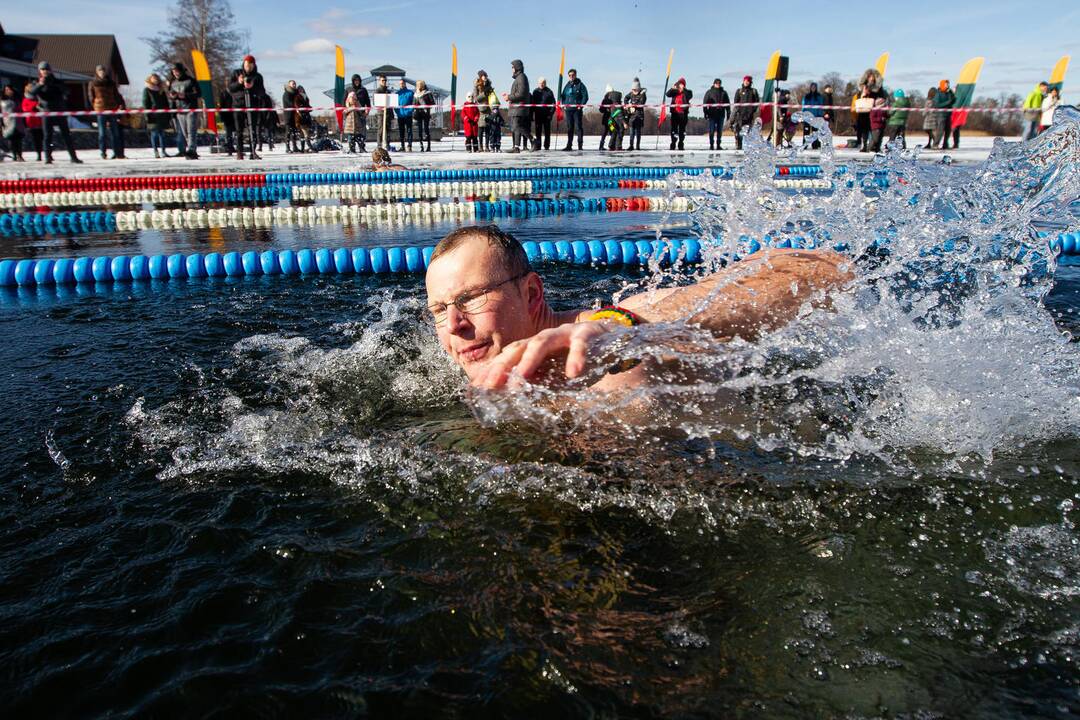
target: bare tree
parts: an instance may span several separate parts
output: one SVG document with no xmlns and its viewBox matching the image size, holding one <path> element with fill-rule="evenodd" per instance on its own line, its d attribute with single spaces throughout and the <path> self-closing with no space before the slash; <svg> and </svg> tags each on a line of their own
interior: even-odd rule
<svg viewBox="0 0 1080 720">
<path fill-rule="evenodd" d="M 235 19 L 228 0 L 178 0 L 168 12 L 168 28 L 160 32 L 156 37 L 142 38 L 148 45 L 151 51 L 151 61 L 156 64 L 159 71 L 165 71 L 176 62 L 182 62 L 191 68 L 191 50 L 199 50 L 205 55 L 215 86 L 221 88 L 227 84 L 230 70 L 239 66 L 240 59 L 247 47 L 247 33 L 235 28 Z"/>
</svg>

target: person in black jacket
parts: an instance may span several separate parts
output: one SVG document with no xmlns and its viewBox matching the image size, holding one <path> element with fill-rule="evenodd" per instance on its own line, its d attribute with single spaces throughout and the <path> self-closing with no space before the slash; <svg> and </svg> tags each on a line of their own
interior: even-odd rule
<svg viewBox="0 0 1080 720">
<path fill-rule="evenodd" d="M 171 72 L 172 78 L 169 89 L 170 99 L 175 109 L 184 110 L 197 110 L 199 106 L 199 91 L 196 80 L 191 77 L 183 63 L 178 62 L 174 64 Z M 178 126 L 178 149 L 180 149 L 181 142 L 179 138 L 183 137 L 184 148 L 181 153 L 189 159 L 198 159 L 197 148 L 197 133 L 199 116 L 198 112 L 182 112 L 177 114 Z"/>
<path fill-rule="evenodd" d="M 642 88 L 638 78 L 634 78 L 631 90 L 625 94 L 623 102 L 630 133 L 628 150 L 640 150 L 642 130 L 645 122 L 645 106 L 647 102 L 647 92 Z"/>
<path fill-rule="evenodd" d="M 835 104 L 835 97 L 832 85 L 826 85 L 823 90 L 822 95 L 823 112 L 822 117 L 828 125 L 831 131 L 833 127 L 833 123 L 835 118 L 835 111 L 833 107 Z"/>
<path fill-rule="evenodd" d="M 367 119 L 372 107 L 371 99 L 367 89 L 363 86 L 360 74 L 354 74 L 351 79 L 351 91 L 355 93 L 359 112 L 355 114 L 356 126 L 356 135 L 359 142 L 359 152 L 366 152 L 366 139 Z"/>
<path fill-rule="evenodd" d="M 754 117 L 758 110 L 757 104 L 760 103 L 760 96 L 756 88 L 752 84 L 752 77 L 748 75 L 743 78 L 741 87 L 736 91 L 734 102 L 737 106 L 733 109 L 731 125 L 735 133 L 736 150 L 742 149 L 743 139 L 743 128 L 753 125 Z"/>
<path fill-rule="evenodd" d="M 529 126 L 531 114 L 531 109 L 528 105 L 532 99 L 527 76 L 524 72 L 523 63 L 520 59 L 516 59 L 511 62 L 513 82 L 510 91 L 504 94 L 504 100 L 510 104 L 508 113 L 510 118 L 513 141 L 513 146 L 509 152 L 514 153 L 524 150 L 531 150 L 535 149 Z"/>
<path fill-rule="evenodd" d="M 261 101 L 256 84 L 262 77 L 256 72 L 250 75 L 245 72 L 245 67 L 249 67 L 248 58 L 245 58 L 244 66 L 234 71 L 232 79 L 229 84 L 228 89 L 232 97 L 232 105 L 236 108 L 235 117 L 237 132 L 237 159 L 244 160 L 244 148 L 245 136 L 248 143 L 251 160 L 260 159 L 256 151 L 256 146 L 259 129 L 259 112 Z M 249 64 L 254 68 L 254 63 Z"/>
<path fill-rule="evenodd" d="M 284 85 L 282 97 L 283 119 L 286 130 L 285 153 L 292 153 L 300 151 L 297 111 L 295 110 L 296 100 L 297 84 L 295 80 L 290 80 Z"/>
<path fill-rule="evenodd" d="M 704 97 L 704 113 L 708 121 L 708 133 L 710 150 L 720 150 L 725 119 L 729 111 L 730 99 L 722 85 L 721 78 L 715 78 L 712 86 L 706 93 Z M 714 133 L 715 135 L 715 148 L 714 145 Z"/>
<path fill-rule="evenodd" d="M 426 151 L 431 152 L 431 141 L 430 124 L 432 109 L 435 104 L 435 96 L 428 88 L 424 80 L 417 80 L 413 103 L 417 106 L 414 112 L 414 116 L 418 129 L 420 151 L 425 152 L 425 137 L 427 142 Z"/>
<path fill-rule="evenodd" d="M 668 90 L 667 97 L 671 98 L 670 107 L 670 127 L 671 141 L 670 150 L 684 150 L 685 131 L 687 126 L 690 104 L 693 94 L 686 86 L 685 79 L 680 77 L 676 82 L 674 87 Z"/>
<path fill-rule="evenodd" d="M 603 152 L 605 140 L 610 134 L 611 137 L 609 150 L 622 149 L 623 133 L 623 104 L 622 93 L 613 89 L 611 85 L 606 85 L 605 94 L 600 105 L 602 124 L 602 134 L 600 140 L 599 150 Z"/>
<path fill-rule="evenodd" d="M 52 75 L 50 63 L 42 61 L 38 66 L 38 81 L 34 84 L 29 93 L 32 98 L 38 100 L 38 112 L 61 112 L 66 110 L 66 99 L 67 91 L 63 84 Z M 46 165 L 53 163 L 51 144 L 53 128 L 58 129 L 72 162 L 76 164 L 83 163 L 77 156 L 72 143 L 67 117 L 43 117 L 43 141 Z"/>
<path fill-rule="evenodd" d="M 533 121 L 536 132 L 535 137 L 537 146 L 541 146 L 541 137 L 543 138 L 542 147 L 545 151 L 550 149 L 551 121 L 554 114 L 555 96 L 551 89 L 547 87 L 545 78 L 539 77 L 537 87 L 532 91 Z"/>
</svg>

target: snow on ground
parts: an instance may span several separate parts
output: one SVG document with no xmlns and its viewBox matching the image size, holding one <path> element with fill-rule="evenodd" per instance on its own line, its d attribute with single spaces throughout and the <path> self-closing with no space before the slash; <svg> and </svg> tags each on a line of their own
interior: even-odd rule
<svg viewBox="0 0 1080 720">
<path fill-rule="evenodd" d="M 196 173 L 295 172 L 344 172 L 370 169 L 370 154 L 352 155 L 339 152 L 326 152 L 311 154 L 286 154 L 282 143 L 272 152 L 263 152 L 261 161 L 238 160 L 233 156 L 211 153 L 209 148 L 200 148 L 200 160 L 180 158 L 155 159 L 150 148 L 129 149 L 124 160 L 102 160 L 96 151 L 84 150 L 78 154 L 85 164 L 72 166 L 63 149 L 55 152 L 53 166 L 31 161 L 16 163 L 6 160 L 0 164 L 0 179 L 63 177 L 67 178 Z M 511 145 L 504 140 L 504 153 L 465 153 L 463 137 L 449 138 L 432 144 L 432 152 L 399 152 L 391 150 L 394 161 L 411 169 L 429 169 L 477 167 L 608 166 L 644 166 L 671 165 L 702 166 L 739 164 L 744 153 L 734 150 L 734 138 L 725 135 L 723 151 L 709 151 L 707 136 L 687 137 L 685 151 L 668 151 L 668 135 L 660 135 L 658 151 L 653 135 L 642 139 L 642 152 L 599 152 L 599 136 L 585 136 L 584 151 L 562 152 L 566 136 L 552 137 L 552 150 L 540 152 L 505 153 Z M 954 151 L 924 150 L 921 157 L 931 163 L 947 155 L 957 162 L 977 162 L 987 158 L 994 141 L 992 137 L 964 136 L 961 149 Z M 866 162 L 873 155 L 838 147 L 835 158 L 844 162 Z M 799 161 L 811 161 L 819 156 L 818 150 L 799 155 Z M 926 141 L 923 133 L 911 134 L 912 145 Z M 842 145 L 847 138 L 836 138 L 836 144 Z M 23 154 L 30 159 L 35 154 L 31 151 Z"/>
</svg>

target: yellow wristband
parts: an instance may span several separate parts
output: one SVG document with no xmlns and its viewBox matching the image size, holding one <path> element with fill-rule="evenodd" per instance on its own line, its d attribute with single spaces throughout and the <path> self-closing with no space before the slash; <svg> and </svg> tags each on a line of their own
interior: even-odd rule
<svg viewBox="0 0 1080 720">
<path fill-rule="evenodd" d="M 617 306 L 609 306 L 602 308 L 593 314 L 587 319 L 590 321 L 598 321 L 609 320 L 630 328 L 641 323 L 640 318 L 633 313 Z"/>
</svg>

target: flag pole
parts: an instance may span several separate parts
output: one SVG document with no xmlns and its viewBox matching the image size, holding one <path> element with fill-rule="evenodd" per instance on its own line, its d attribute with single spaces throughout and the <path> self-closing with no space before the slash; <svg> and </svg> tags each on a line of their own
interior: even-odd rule
<svg viewBox="0 0 1080 720">
<path fill-rule="evenodd" d="M 665 100 L 669 85 L 674 53 L 674 47 L 669 51 L 669 57 L 667 65 L 664 89 L 660 98 L 660 110 L 658 116 L 658 121 L 655 136 L 655 145 L 654 150 L 658 150 L 659 140 L 659 132 L 665 118 Z"/>
</svg>

